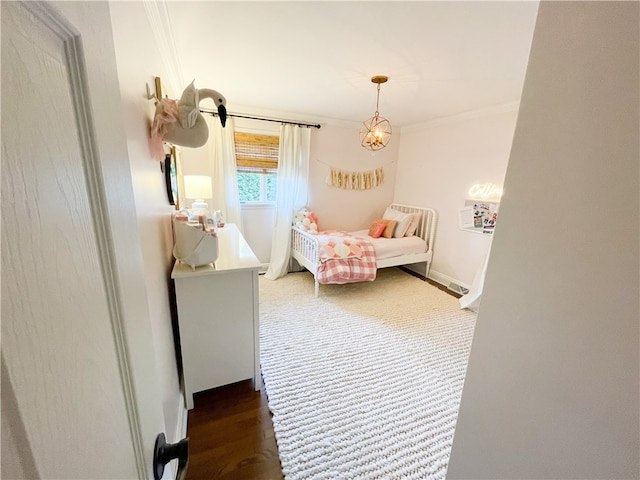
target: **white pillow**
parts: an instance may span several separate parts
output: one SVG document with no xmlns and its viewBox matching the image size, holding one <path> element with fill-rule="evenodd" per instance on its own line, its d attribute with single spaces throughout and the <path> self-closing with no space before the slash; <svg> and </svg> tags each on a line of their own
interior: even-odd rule
<svg viewBox="0 0 640 480">
<path fill-rule="evenodd" d="M 393 236 L 395 238 L 399 238 L 404 236 L 413 218 L 413 214 L 407 214 L 395 209 L 388 207 L 383 215 L 383 219 L 394 220 L 398 222 L 394 231 Z"/>
</svg>

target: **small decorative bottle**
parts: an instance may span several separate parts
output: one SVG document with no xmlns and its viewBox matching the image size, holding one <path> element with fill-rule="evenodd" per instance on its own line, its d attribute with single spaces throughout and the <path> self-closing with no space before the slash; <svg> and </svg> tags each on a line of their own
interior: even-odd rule
<svg viewBox="0 0 640 480">
<path fill-rule="evenodd" d="M 221 210 L 216 210 L 214 214 L 214 222 L 218 228 L 224 227 L 224 223 L 223 216 Z"/>
</svg>

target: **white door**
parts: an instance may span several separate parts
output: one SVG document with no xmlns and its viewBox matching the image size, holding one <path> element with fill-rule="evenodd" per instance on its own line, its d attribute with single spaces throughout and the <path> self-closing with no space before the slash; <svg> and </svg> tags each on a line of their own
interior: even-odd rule
<svg viewBox="0 0 640 480">
<path fill-rule="evenodd" d="M 82 26 L 74 25 L 48 4 L 1 2 L 2 44 L 2 361 L 3 479 L 10 475 L 51 479 L 113 479 L 152 478 L 152 449 L 155 436 L 163 430 L 161 399 L 149 401 L 153 371 L 146 380 L 132 367 L 131 358 L 139 343 L 152 340 L 128 334 L 113 239 L 119 225 L 111 223 L 105 192 L 94 124 L 82 49 Z M 4 446 L 19 457 L 11 459 L 4 455 Z"/>
</svg>

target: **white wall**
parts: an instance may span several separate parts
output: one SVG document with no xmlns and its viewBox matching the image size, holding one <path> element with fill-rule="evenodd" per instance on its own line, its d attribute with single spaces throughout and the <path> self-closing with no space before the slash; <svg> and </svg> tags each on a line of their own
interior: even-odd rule
<svg viewBox="0 0 640 480">
<path fill-rule="evenodd" d="M 155 352 L 155 361 L 162 390 L 167 439 L 171 442 L 184 433 L 177 431 L 182 418 L 180 387 L 178 377 L 170 303 L 170 270 L 173 263 L 170 215 L 174 208 L 168 202 L 164 179 L 159 162 L 151 157 L 148 143 L 150 122 L 155 109 L 153 102 L 146 99 L 146 83 L 154 91 L 154 76 L 163 76 L 163 63 L 144 10 L 143 4 L 139 2 L 111 2 L 110 7 L 125 129 L 135 198 L 135 207 L 144 264 L 144 273 Z"/>
<path fill-rule="evenodd" d="M 464 207 L 470 186 L 480 183 L 492 183 L 502 187 L 509 156 L 517 114 L 517 103 L 444 119 L 402 129 L 402 136 L 394 195 L 394 200 L 399 203 L 415 204 L 433 208 L 438 212 L 439 217 L 430 276 L 439 281 L 450 280 L 467 287 L 471 284 L 488 250 L 491 239 L 488 235 L 481 235 L 460 230 L 458 226 L 458 209 Z"/>
<path fill-rule="evenodd" d="M 544 478 L 640 478 L 639 329 L 639 197 L 639 118 L 640 4 L 636 2 L 541 2 L 510 161 L 506 177 L 499 228 L 496 232 L 473 343 L 447 477 L 451 479 Z"/>
<path fill-rule="evenodd" d="M 275 219 L 275 204 L 261 204 L 259 205 L 242 205 L 243 235 L 247 242 L 258 259 L 263 265 L 268 265 L 271 254 L 273 226 Z"/>
<path fill-rule="evenodd" d="M 392 201 L 397 165 L 398 150 L 401 143 L 400 132 L 395 132 L 386 148 L 374 153 L 361 147 L 359 139 L 359 126 L 349 126 L 324 124 L 320 130 L 314 130 L 312 134 L 310 160 L 309 187 L 309 207 L 317 213 L 320 229 L 356 230 L 368 228 L 374 219 L 381 217 L 385 209 Z M 368 171 L 383 167 L 385 180 L 383 185 L 367 190 L 346 190 L 327 185 L 327 178 L 330 172 L 330 167 L 353 172 Z"/>
</svg>

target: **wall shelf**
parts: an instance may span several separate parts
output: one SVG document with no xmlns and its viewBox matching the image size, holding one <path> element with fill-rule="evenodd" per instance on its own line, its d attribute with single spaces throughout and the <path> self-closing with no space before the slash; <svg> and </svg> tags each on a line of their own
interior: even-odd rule
<svg viewBox="0 0 640 480">
<path fill-rule="evenodd" d="M 484 235 L 491 235 L 493 234 L 493 230 L 485 230 L 484 228 L 480 227 L 460 227 L 460 230 L 472 233 Z"/>
</svg>

